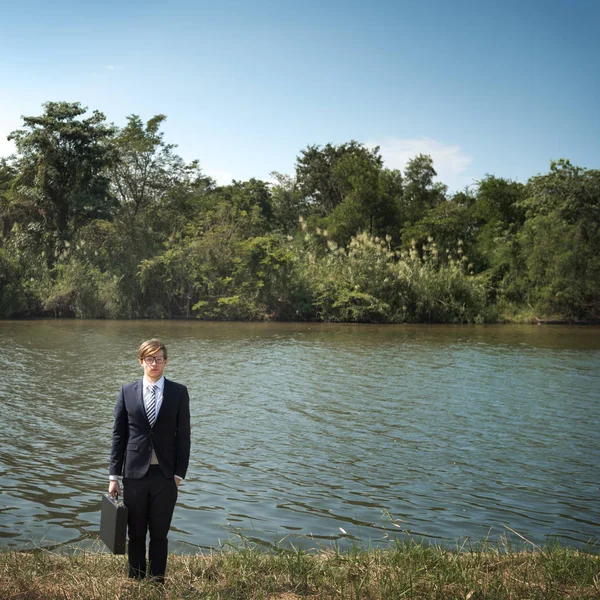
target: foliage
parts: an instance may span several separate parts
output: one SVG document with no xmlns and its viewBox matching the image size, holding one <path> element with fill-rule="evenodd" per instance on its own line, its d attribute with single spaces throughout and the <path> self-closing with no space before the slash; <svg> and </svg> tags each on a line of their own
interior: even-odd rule
<svg viewBox="0 0 600 600">
<path fill-rule="evenodd" d="M 405 224 L 413 224 L 422 218 L 427 210 L 433 208 L 442 202 L 446 196 L 447 188 L 444 184 L 432 181 L 437 174 L 434 168 L 432 158 L 427 155 L 420 154 L 408 161 L 404 175 L 404 190 L 401 207 L 402 219 Z"/>
<path fill-rule="evenodd" d="M 38 234 L 39 240 L 45 248 L 49 268 L 53 268 L 56 255 L 64 242 L 70 240 L 74 232 L 85 223 L 94 218 L 110 218 L 114 204 L 112 196 L 108 192 L 108 178 L 105 170 L 109 162 L 109 150 L 108 141 L 113 129 L 106 124 L 104 115 L 95 110 L 90 117 L 80 118 L 88 111 L 78 103 L 49 102 L 44 105 L 45 113 L 38 117 L 23 117 L 24 128 L 13 132 L 9 137 L 15 142 L 19 155 L 19 173 L 15 181 L 16 202 L 20 205 L 27 221 L 42 226 L 29 230 Z"/>
<path fill-rule="evenodd" d="M 21 215 L 18 214 L 18 210 L 15 206 L 14 200 L 14 192 L 13 187 L 19 173 L 18 168 L 14 159 L 6 158 L 0 158 L 0 245 L 7 238 L 14 223 L 20 219 Z"/>
<path fill-rule="evenodd" d="M 509 290 L 515 281 L 516 270 L 514 267 L 520 259 L 520 249 L 517 239 L 517 234 L 522 227 L 525 220 L 525 214 L 522 204 L 526 187 L 520 183 L 488 175 L 479 183 L 473 212 L 479 224 L 475 243 L 477 250 L 475 261 L 478 269 L 487 269 L 487 276 L 493 290 L 491 300 Z"/>
<path fill-rule="evenodd" d="M 328 321 L 384 322 L 476 322 L 485 320 L 485 295 L 482 283 L 468 272 L 467 261 L 459 244 L 456 257 L 441 261 L 437 247 L 431 239 L 422 256 L 413 248 L 408 252 L 392 250 L 390 237 L 383 239 L 362 233 L 353 238 L 347 248 L 339 247 L 334 241 L 328 240 L 326 250 L 319 254 L 318 245 L 310 234 L 306 234 L 306 270 L 309 283 L 314 291 L 315 304 L 322 319 Z M 327 232 L 317 232 L 317 236 L 327 237 Z"/>
<path fill-rule="evenodd" d="M 129 116 L 125 127 L 116 131 L 112 141 L 112 158 L 109 171 L 112 194 L 118 199 L 121 217 L 131 230 L 135 222 L 144 211 L 160 206 L 174 189 L 185 185 L 189 185 L 198 178 L 202 178 L 197 161 L 187 164 L 173 152 L 175 144 L 165 144 L 160 127 L 166 119 L 165 115 L 160 114 L 154 116 L 144 125 L 139 116 L 135 115 Z"/>
<path fill-rule="evenodd" d="M 460 240 L 463 251 L 467 253 L 474 265 L 479 266 L 480 262 L 477 246 L 477 238 L 480 228 L 472 205 L 465 203 L 463 194 L 449 200 L 445 200 L 433 208 L 427 211 L 421 219 L 413 225 L 405 227 L 402 234 L 402 248 L 409 249 L 414 245 L 420 252 L 428 242 L 429 237 L 435 239 L 437 246 L 443 250 L 442 258 L 446 256 L 446 250 L 453 250 Z"/>
<path fill-rule="evenodd" d="M 7 253 L 4 249 L 0 248 L 0 317 L 9 317 L 27 312 L 28 304 L 28 299 L 24 288 L 22 279 L 19 276 L 19 269 L 18 265 Z"/>
<path fill-rule="evenodd" d="M 335 170 L 338 178 L 347 180 L 348 188 L 343 201 L 322 220 L 322 225 L 329 230 L 332 238 L 340 244 L 345 244 L 358 232 L 365 232 L 374 235 L 397 237 L 400 225 L 399 199 L 402 195 L 401 176 L 394 178 L 394 174 L 380 167 L 376 168 L 362 157 L 351 156 L 340 160 Z M 397 187 L 393 188 L 395 182 Z"/>
<path fill-rule="evenodd" d="M 44 310 L 57 317 L 100 318 L 113 318 L 119 316 L 118 280 L 115 276 L 74 260 L 57 265 L 57 274 L 44 305 Z"/>
<path fill-rule="evenodd" d="M 352 188 L 352 184 L 348 177 L 354 173 L 344 168 L 344 164 L 353 159 L 368 165 L 373 169 L 381 168 L 383 162 L 377 147 L 372 150 L 353 140 L 338 146 L 327 144 L 324 148 L 314 145 L 308 146 L 297 159 L 296 168 L 296 177 L 299 188 L 309 204 L 313 213 L 322 216 L 326 216 L 340 204 Z"/>
<path fill-rule="evenodd" d="M 527 218 L 517 237 L 521 250 L 521 261 L 514 267 L 519 269 L 521 297 L 529 304 L 535 306 L 541 314 L 562 315 L 575 319 L 600 320 L 600 171 L 583 169 L 572 166 L 568 161 L 552 162 L 550 174 L 533 178 L 527 185 L 526 196 L 521 205 L 526 212 Z"/>
<path fill-rule="evenodd" d="M 274 225 L 275 228 L 286 234 L 291 234 L 297 230 L 299 218 L 308 216 L 309 210 L 309 204 L 307 198 L 302 194 L 295 178 L 287 175 L 276 172 L 270 174 L 277 182 L 271 185 L 271 197 Z"/>
<path fill-rule="evenodd" d="M 298 157 L 296 168 L 296 197 L 300 199 L 297 205 L 304 210 L 297 211 L 297 217 L 306 217 L 308 221 L 328 230 L 333 240 L 340 244 L 346 244 L 357 232 L 367 232 L 373 235 L 399 237 L 400 219 L 400 203 L 403 192 L 401 172 L 383 168 L 383 162 L 378 148 L 370 149 L 354 141 L 337 146 L 329 144 L 324 147 L 310 146 Z"/>
<path fill-rule="evenodd" d="M 530 178 L 526 185 L 488 174 L 474 187 L 449 196 L 446 186 L 438 180 L 431 156 L 419 155 L 408 161 L 404 171 L 386 169 L 378 149 L 353 141 L 337 145 L 309 146 L 298 154 L 294 176 L 272 173 L 273 182 L 252 179 L 219 186 L 202 173 L 197 161 L 185 162 L 165 140 L 162 130 L 166 117 L 159 113 L 145 122 L 137 115 L 128 116 L 124 127 L 109 125 L 100 111 L 89 112 L 78 103 L 47 102 L 41 116 L 23 118 L 23 127 L 12 133 L 17 155 L 0 159 L 0 316 L 67 316 L 93 318 L 190 318 L 259 320 L 268 319 L 370 322 L 482 322 L 496 319 L 498 314 L 513 318 L 600 321 L 600 171 L 576 167 L 566 160 L 551 163 L 549 173 Z"/>
</svg>

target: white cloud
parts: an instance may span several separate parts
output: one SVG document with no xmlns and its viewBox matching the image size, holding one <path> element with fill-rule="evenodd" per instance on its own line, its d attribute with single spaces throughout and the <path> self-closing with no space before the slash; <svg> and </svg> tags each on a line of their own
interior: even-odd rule
<svg viewBox="0 0 600 600">
<path fill-rule="evenodd" d="M 464 152 L 459 145 L 446 145 L 436 140 L 426 137 L 415 139 L 382 138 L 368 141 L 365 145 L 370 148 L 378 146 L 387 168 L 404 170 L 406 163 L 419 154 L 426 154 L 432 157 L 435 169 L 438 175 L 437 179 L 448 186 L 452 190 L 457 191 L 473 183 L 474 177 L 468 175 L 468 168 L 472 161 L 472 157 Z"/>
<path fill-rule="evenodd" d="M 202 166 L 202 170 L 204 174 L 210 177 L 215 180 L 217 184 L 222 186 L 231 184 L 233 179 L 233 175 L 229 171 L 211 168 Z"/>
</svg>

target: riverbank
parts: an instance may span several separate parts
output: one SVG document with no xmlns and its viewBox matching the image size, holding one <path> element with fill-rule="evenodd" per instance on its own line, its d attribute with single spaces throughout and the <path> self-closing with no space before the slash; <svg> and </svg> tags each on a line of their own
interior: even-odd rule
<svg viewBox="0 0 600 600">
<path fill-rule="evenodd" d="M 428 598 L 474 600 L 560 599 L 569 598 L 581 600 L 600 598 L 600 556 L 558 546 L 529 551 L 501 549 L 489 546 L 451 551 L 443 548 L 411 542 L 384 550 L 363 550 L 314 552 L 296 551 L 263 552 L 252 548 L 242 548 L 201 555 L 171 555 L 164 589 L 149 582 L 131 582 L 126 577 L 126 557 L 77 550 L 69 556 L 40 550 L 26 553 L 7 551 L 0 553 L 0 598 L 8 600 L 102 600 L 107 599 L 150 600 L 159 598 L 176 600 L 217 599 L 350 599 Z"/>
</svg>

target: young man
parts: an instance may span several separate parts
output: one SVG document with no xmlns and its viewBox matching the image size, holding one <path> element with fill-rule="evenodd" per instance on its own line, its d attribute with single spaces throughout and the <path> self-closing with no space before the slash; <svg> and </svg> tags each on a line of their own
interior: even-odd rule
<svg viewBox="0 0 600 600">
<path fill-rule="evenodd" d="M 160 583 L 164 581 L 168 548 L 167 538 L 177 497 L 177 490 L 187 471 L 190 453 L 190 419 L 188 390 L 185 386 L 163 378 L 163 371 L 168 362 L 166 347 L 159 339 L 151 339 L 141 344 L 138 353 L 138 360 L 145 373 L 142 379 L 122 387 L 115 408 L 109 475 L 109 493 L 114 495 L 120 492 L 118 477 L 123 476 L 124 493 L 123 500 L 128 509 L 128 539 L 129 577 L 141 579 L 148 575 Z M 150 534 L 148 570 L 146 566 L 146 536 L 148 529 Z"/>
</svg>

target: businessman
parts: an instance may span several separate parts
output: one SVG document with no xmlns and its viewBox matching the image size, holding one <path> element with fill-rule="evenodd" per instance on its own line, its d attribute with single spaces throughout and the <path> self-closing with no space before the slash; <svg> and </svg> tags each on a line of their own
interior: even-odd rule
<svg viewBox="0 0 600 600">
<path fill-rule="evenodd" d="M 168 549 L 168 535 L 180 483 L 185 477 L 189 462 L 191 438 L 190 425 L 189 397 L 187 387 L 164 378 L 163 372 L 168 362 L 167 349 L 159 339 L 151 339 L 141 344 L 138 353 L 138 360 L 144 372 L 143 378 L 121 388 L 115 409 L 109 473 L 109 493 L 113 495 L 120 493 L 118 477 L 123 476 L 123 500 L 128 509 L 128 543 L 129 577 L 141 579 L 147 575 L 159 583 L 164 583 Z M 148 569 L 146 563 L 146 537 L 148 530 L 150 535 Z"/>
</svg>

